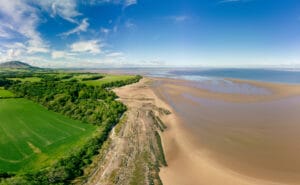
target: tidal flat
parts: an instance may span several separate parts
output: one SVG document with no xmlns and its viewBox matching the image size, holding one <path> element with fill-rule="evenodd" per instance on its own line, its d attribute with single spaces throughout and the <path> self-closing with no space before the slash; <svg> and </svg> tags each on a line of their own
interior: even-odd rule
<svg viewBox="0 0 300 185">
<path fill-rule="evenodd" d="M 189 170 L 190 177 L 194 179 L 193 181 L 203 184 L 300 184 L 300 178 L 300 142 L 300 123 L 300 108 L 299 85 L 269 83 L 227 79 L 241 87 L 245 87 L 253 89 L 259 89 L 258 93 L 250 93 L 222 91 L 212 90 L 190 81 L 157 78 L 153 88 L 157 95 L 170 105 L 180 120 L 177 131 L 177 135 L 171 131 L 164 141 L 170 145 L 166 147 L 166 154 L 169 168 L 162 171 L 162 179 L 165 184 L 169 184 L 179 173 L 186 173 L 182 170 Z M 192 177 L 193 173 L 198 174 L 197 177 Z M 178 166 L 181 160 L 183 167 Z M 184 155 L 179 155 L 186 152 L 190 154 Z M 210 86 L 206 81 L 205 87 Z M 176 164 L 172 165 L 172 161 L 176 161 Z M 191 165 L 187 165 L 191 159 Z M 189 184 L 187 180 L 183 183 Z"/>
</svg>

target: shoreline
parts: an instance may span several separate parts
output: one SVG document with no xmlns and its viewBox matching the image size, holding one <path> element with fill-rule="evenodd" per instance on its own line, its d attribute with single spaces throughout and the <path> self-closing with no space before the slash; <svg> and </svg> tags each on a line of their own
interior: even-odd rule
<svg viewBox="0 0 300 185">
<path fill-rule="evenodd" d="M 228 93 L 214 92 L 204 89 L 200 87 L 199 88 L 191 87 L 198 82 L 196 81 L 182 79 L 178 79 L 161 77 L 145 77 L 153 80 L 163 82 L 167 82 L 169 87 L 174 88 L 174 90 L 177 90 L 175 86 L 178 84 L 188 87 L 187 91 L 192 91 L 194 94 L 195 89 L 204 97 L 209 99 L 213 99 L 222 100 L 230 102 L 252 102 L 267 101 L 271 101 L 279 99 L 292 97 L 300 95 L 300 84 L 287 84 L 283 83 L 265 82 L 260 81 L 248 80 L 228 78 L 223 79 L 238 84 L 249 84 L 249 85 L 269 90 L 271 94 L 267 95 L 249 95 L 241 93 L 241 94 L 237 93 L 237 94 Z"/>
<path fill-rule="evenodd" d="M 237 94 L 233 95 L 212 92 L 191 86 L 191 81 L 162 78 L 152 78 L 144 77 L 140 82 L 114 89 L 119 98 L 128 108 L 124 122 L 112 131 L 107 148 L 104 154 L 103 163 L 97 172 L 91 179 L 90 184 L 108 184 L 112 182 L 127 184 L 134 182 L 141 184 L 150 184 L 161 185 L 160 181 L 165 185 L 271 185 L 295 185 L 300 183 L 298 172 L 295 177 L 282 174 L 274 177 L 273 173 L 266 173 L 259 171 L 254 173 L 245 165 L 239 166 L 235 164 L 249 160 L 254 170 L 260 169 L 255 158 L 250 158 L 253 153 L 261 154 L 261 149 L 250 143 L 258 136 L 264 138 L 264 134 L 277 137 L 277 125 L 272 131 L 273 125 L 265 125 L 264 130 L 258 130 L 247 123 L 241 127 L 239 119 L 245 120 L 252 120 L 248 113 L 248 104 L 251 108 L 249 112 L 265 112 L 260 106 L 266 104 L 273 109 L 273 102 L 291 98 L 297 95 L 300 87 L 291 86 L 287 88 L 281 84 L 266 84 L 259 82 L 249 82 L 256 86 L 267 87 L 274 93 L 268 97 L 264 95 L 249 95 Z M 186 91 L 196 98 L 201 97 L 199 102 L 181 95 Z M 162 129 L 155 122 L 157 116 L 168 128 Z M 219 123 L 223 118 L 233 121 L 232 125 L 224 125 Z M 162 142 L 164 157 L 162 157 L 161 147 L 156 137 L 158 132 L 160 137 L 159 142 Z M 230 150 L 243 153 L 233 153 L 233 160 L 227 157 Z M 269 164 L 264 157 L 258 155 L 259 159 L 268 166 Z M 183 113 L 191 112 L 191 118 L 187 120 Z M 269 120 L 267 116 L 259 118 L 252 121 Z M 195 124 L 195 120 L 208 121 L 199 125 Z M 279 142 L 275 140 L 270 143 L 262 143 L 267 145 Z M 237 113 L 226 115 L 233 109 Z M 228 140 L 227 136 L 233 136 L 233 140 Z M 169 110 L 171 114 L 166 113 L 162 110 Z M 236 81 L 236 83 L 247 83 L 244 81 Z M 296 112 L 300 109 L 296 108 L 292 112 Z M 217 143 L 215 148 L 209 148 Z M 221 104 L 216 107 L 215 102 Z M 214 118 L 216 123 L 210 122 Z M 239 137 L 246 133 L 246 137 Z M 154 169 L 150 166 L 160 167 Z M 163 160 L 166 159 L 167 167 Z M 123 161 L 128 161 L 125 166 Z M 236 116 L 243 112 L 242 116 Z M 278 115 L 282 114 L 279 109 Z M 285 145 L 286 140 L 281 143 Z M 290 91 L 283 91 L 290 88 Z M 273 152 L 280 152 L 280 149 Z M 219 110 L 219 106 L 224 107 Z M 276 121 L 277 112 L 274 119 Z M 236 140 L 237 135 L 240 140 Z M 216 152 L 221 156 L 216 156 Z M 296 121 L 300 119 L 295 117 Z M 291 146 L 295 146 L 294 142 Z"/>
<path fill-rule="evenodd" d="M 199 184 L 209 184 L 232 185 L 236 184 L 241 185 L 245 184 L 246 185 L 274 185 L 285 184 L 268 180 L 247 176 L 236 172 L 215 161 L 211 156 L 210 151 L 204 148 L 199 148 L 199 145 L 194 144 L 194 139 L 184 125 L 183 121 L 173 108 L 167 103 L 168 101 L 161 93 L 159 88 L 155 87 L 151 87 L 158 99 L 163 102 L 167 109 L 171 110 L 172 114 L 167 117 L 164 117 L 163 120 L 168 128 L 162 135 L 162 139 L 165 153 L 168 164 L 168 167 L 162 168 L 160 174 L 163 184 L 168 185 L 191 185 L 196 183 Z M 268 99 L 264 96 L 258 98 L 251 96 L 242 96 L 238 98 L 246 98 L 246 100 L 240 101 L 231 97 L 230 95 L 223 95 L 223 99 L 227 101 L 243 103 L 248 102 L 271 101 L 283 98 L 288 98 L 299 94 L 299 85 L 296 89 L 295 86 L 287 85 L 280 89 L 278 86 L 283 84 L 267 84 L 263 82 L 235 80 L 238 83 L 251 83 L 254 85 L 270 88 L 273 93 Z M 172 83 L 179 82 L 189 83 L 189 82 L 182 80 L 155 78 L 150 78 L 153 80 L 164 80 Z M 220 96 L 208 96 L 204 92 L 203 95 L 207 98 L 214 98 Z M 293 91 L 284 91 L 287 88 Z M 286 184 L 295 184 L 291 182 Z M 211 93 L 214 94 L 220 95 L 217 93 Z"/>
<path fill-rule="evenodd" d="M 106 147 L 100 152 L 99 160 L 95 163 L 96 168 L 95 172 L 90 177 L 87 184 L 91 185 L 110 184 L 145 184 L 162 185 L 161 181 L 159 177 L 159 167 L 167 165 L 165 159 L 161 142 L 161 134 L 165 128 L 160 119 L 163 116 L 169 114 L 158 102 L 153 92 L 149 87 L 149 79 L 143 78 L 137 83 L 112 89 L 118 96 L 120 101 L 126 105 L 128 109 L 120 122 L 114 128 L 110 134 Z"/>
</svg>

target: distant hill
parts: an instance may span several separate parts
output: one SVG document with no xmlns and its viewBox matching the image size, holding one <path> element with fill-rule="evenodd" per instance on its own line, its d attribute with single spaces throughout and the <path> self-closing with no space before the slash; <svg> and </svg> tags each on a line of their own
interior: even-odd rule
<svg viewBox="0 0 300 185">
<path fill-rule="evenodd" d="M 38 69 L 38 67 L 35 67 L 23 62 L 17 61 L 10 61 L 8 62 L 0 63 L 0 68 L 4 68 L 17 69 Z"/>
</svg>

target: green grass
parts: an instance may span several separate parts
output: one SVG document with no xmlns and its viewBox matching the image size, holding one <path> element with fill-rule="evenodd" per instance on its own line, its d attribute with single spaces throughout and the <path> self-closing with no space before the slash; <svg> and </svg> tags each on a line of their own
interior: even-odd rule
<svg viewBox="0 0 300 185">
<path fill-rule="evenodd" d="M 167 166 L 167 163 L 165 157 L 163 148 L 160 136 L 158 132 L 156 131 L 155 130 L 155 135 L 157 143 L 157 144 L 159 151 L 159 152 L 158 156 L 157 156 L 160 162 L 163 166 Z"/>
<path fill-rule="evenodd" d="M 82 82 L 88 85 L 92 85 L 95 86 L 100 85 L 111 82 L 125 80 L 135 77 L 132 75 L 105 75 L 105 77 L 97 80 L 94 80 L 84 81 Z"/>
<path fill-rule="evenodd" d="M 23 82 L 27 82 L 25 81 L 32 82 L 38 82 L 42 79 L 38 77 L 26 77 L 24 78 L 7 78 L 10 80 L 19 80 Z"/>
<path fill-rule="evenodd" d="M 18 69 L 6 68 L 2 68 L 1 67 L 0 72 L 26 72 L 29 70 L 25 69 Z"/>
<path fill-rule="evenodd" d="M 76 79 L 80 81 L 82 83 L 89 85 L 95 86 L 99 86 L 103 84 L 112 82 L 116 81 L 120 81 L 129 79 L 135 77 L 134 75 L 117 75 L 107 74 L 103 74 L 89 73 L 91 74 L 85 73 L 87 74 L 81 74 L 73 75 L 75 76 L 71 79 Z M 104 77 L 100 79 L 94 80 L 87 80 L 85 81 L 81 79 L 88 78 L 95 76 L 100 76 L 98 75 L 103 75 Z"/>
<path fill-rule="evenodd" d="M 131 178 L 129 184 L 132 185 L 136 185 L 145 184 L 145 169 L 144 165 L 145 160 L 143 155 L 144 154 L 145 156 L 145 152 L 144 152 L 141 154 L 137 154 L 139 155 L 136 159 L 134 164 L 135 164 L 132 176 L 129 178 Z"/>
<path fill-rule="evenodd" d="M 80 80 L 84 78 L 89 78 L 87 77 L 95 76 L 95 74 L 80 74 L 76 75 L 72 78 L 79 80 Z"/>
<path fill-rule="evenodd" d="M 51 165 L 62 156 L 67 156 L 75 146 L 83 145 L 87 138 L 91 136 L 96 129 L 96 127 L 91 125 L 72 120 L 60 114 L 52 112 L 37 104 L 25 99 L 0 99 L 0 171 L 7 171 L 11 172 L 35 170 Z"/>
<path fill-rule="evenodd" d="M 11 92 L 7 90 L 6 90 L 2 87 L 0 87 L 0 99 L 3 98 L 10 98 L 14 97 L 14 94 Z"/>
</svg>

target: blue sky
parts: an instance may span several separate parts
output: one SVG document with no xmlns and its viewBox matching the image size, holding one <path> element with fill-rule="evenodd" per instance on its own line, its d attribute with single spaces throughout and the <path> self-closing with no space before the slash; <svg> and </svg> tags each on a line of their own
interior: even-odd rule
<svg viewBox="0 0 300 185">
<path fill-rule="evenodd" d="M 300 66 L 300 1 L 296 0 L 164 0 L 37 0 L 0 0 L 0 62 L 11 60 L 21 60 L 37 66 L 52 67 L 116 67 L 145 66 L 231 66 L 245 67 L 258 66 Z"/>
</svg>

